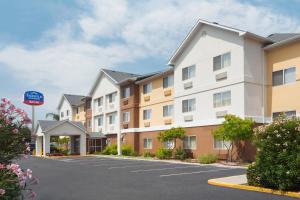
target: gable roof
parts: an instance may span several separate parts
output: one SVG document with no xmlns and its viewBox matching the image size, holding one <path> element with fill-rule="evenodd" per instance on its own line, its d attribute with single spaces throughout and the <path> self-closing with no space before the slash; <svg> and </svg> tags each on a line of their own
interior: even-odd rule
<svg viewBox="0 0 300 200">
<path fill-rule="evenodd" d="M 264 47 L 264 50 L 269 50 L 286 45 L 299 41 L 300 41 L 300 33 L 288 33 L 284 34 L 273 34 L 268 37 L 273 38 L 273 40 L 274 40 L 278 41 L 270 45 Z"/>
<path fill-rule="evenodd" d="M 65 120 L 60 121 L 48 120 L 38 120 L 38 126 L 40 126 L 42 131 L 43 132 L 45 133 L 60 125 L 65 123 L 69 123 L 74 126 L 75 126 L 85 132 L 86 132 L 86 130 L 82 123 L 82 122 L 73 121 Z"/>
<path fill-rule="evenodd" d="M 84 98 L 87 96 L 79 95 L 67 94 L 63 94 L 60 101 L 58 106 L 57 109 L 59 110 L 62 104 L 64 99 L 66 99 L 71 106 L 74 107 L 78 106 L 84 103 Z"/>
<path fill-rule="evenodd" d="M 136 84 L 146 83 L 145 82 L 152 80 L 156 78 L 158 78 L 165 75 L 169 75 L 169 74 L 173 73 L 174 69 L 171 67 L 168 68 L 164 70 L 153 73 L 152 75 L 147 77 L 140 80 L 138 80 L 137 79 Z"/>
<path fill-rule="evenodd" d="M 300 36 L 300 33 L 275 33 L 270 35 L 266 38 L 268 38 L 275 42 L 275 43 L 283 41 L 297 36 Z"/>
<path fill-rule="evenodd" d="M 229 31 L 236 33 L 241 37 L 247 37 L 260 41 L 264 43 L 272 43 L 273 41 L 269 39 L 250 32 L 234 28 L 228 26 L 222 25 L 216 22 L 210 22 L 205 20 L 199 19 L 196 24 L 191 30 L 188 34 L 184 39 L 180 45 L 173 54 L 169 60 L 168 65 L 173 66 L 178 57 L 179 57 L 186 48 L 190 43 L 194 37 L 195 37 L 199 30 L 202 25 L 206 25 L 215 27 L 221 29 Z"/>
<path fill-rule="evenodd" d="M 112 70 L 106 69 L 101 69 L 97 76 L 95 81 L 93 85 L 92 86 L 91 90 L 89 92 L 89 96 L 92 96 L 99 82 L 102 75 L 105 75 L 111 79 L 114 84 L 118 85 L 123 82 L 129 79 L 132 79 L 141 76 L 141 75 L 124 72 Z"/>
</svg>

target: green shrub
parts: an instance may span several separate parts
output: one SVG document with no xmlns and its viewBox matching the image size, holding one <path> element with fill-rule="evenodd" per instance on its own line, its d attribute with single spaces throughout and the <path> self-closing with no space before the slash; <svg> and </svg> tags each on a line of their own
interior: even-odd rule
<svg viewBox="0 0 300 200">
<path fill-rule="evenodd" d="M 300 120 L 295 118 L 289 119 L 281 117 L 268 125 L 259 127 L 255 129 L 255 144 L 257 145 L 258 151 L 256 157 L 256 162 L 250 166 L 247 171 L 248 184 L 251 185 L 286 191 L 287 190 L 292 190 L 300 191 L 300 145 Z"/>
<path fill-rule="evenodd" d="M 139 156 L 139 153 L 134 151 L 132 154 L 132 156 L 137 157 Z"/>
<path fill-rule="evenodd" d="M 102 152 L 102 154 L 107 155 L 117 155 L 118 154 L 117 149 L 117 145 L 113 144 L 113 145 L 106 146 L 106 147 Z"/>
<path fill-rule="evenodd" d="M 215 163 L 218 159 L 217 155 L 213 154 L 205 154 L 207 155 L 203 155 L 199 156 L 199 160 L 198 158 L 199 163 L 204 164 L 208 164 Z"/>
<path fill-rule="evenodd" d="M 172 156 L 172 150 L 169 149 L 159 148 L 156 153 L 156 157 L 160 159 L 170 159 Z"/>
<path fill-rule="evenodd" d="M 152 153 L 148 151 L 143 153 L 145 154 L 142 156 L 147 157 L 153 157 L 151 158 L 155 157 L 155 154 Z"/>
<path fill-rule="evenodd" d="M 122 155 L 127 156 L 132 156 L 133 155 L 133 151 L 131 146 L 127 145 L 122 145 L 121 149 L 122 153 Z"/>
<path fill-rule="evenodd" d="M 186 151 L 180 148 L 178 148 L 177 150 L 176 148 L 174 155 L 175 159 L 183 160 L 187 158 L 187 154 Z"/>
</svg>

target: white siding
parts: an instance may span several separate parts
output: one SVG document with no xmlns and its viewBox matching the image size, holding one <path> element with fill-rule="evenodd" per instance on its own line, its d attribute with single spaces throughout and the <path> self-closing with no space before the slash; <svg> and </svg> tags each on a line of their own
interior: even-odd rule
<svg viewBox="0 0 300 200">
<path fill-rule="evenodd" d="M 104 75 L 102 75 L 100 79 L 92 97 L 92 113 L 93 117 L 92 124 L 92 131 L 95 132 L 103 132 L 104 134 L 111 133 L 118 133 L 120 130 L 119 116 L 120 110 L 120 98 L 119 93 L 120 95 L 119 87 L 110 80 L 111 79 Z M 108 125 L 108 117 L 110 113 L 115 113 L 115 124 L 113 125 Z M 116 93 L 115 100 L 113 103 L 108 103 L 108 99 L 107 95 L 112 93 Z M 98 116 L 102 114 L 103 116 L 103 126 L 98 127 Z M 99 97 L 103 97 L 103 105 L 99 108 L 96 99 L 101 98 Z"/>
<path fill-rule="evenodd" d="M 245 39 L 236 33 L 205 25 L 203 25 L 199 31 L 179 58 L 175 64 L 174 80 L 178 80 L 174 82 L 175 110 L 175 123 L 180 126 L 189 126 L 217 124 L 223 120 L 217 117 L 216 113 L 225 111 L 229 114 L 234 114 L 242 117 L 249 116 L 262 116 L 262 100 L 261 96 L 262 90 L 259 85 L 262 78 L 263 56 L 260 43 L 255 41 Z M 185 122 L 184 116 L 189 114 L 182 114 L 182 100 L 192 98 L 196 98 L 196 111 L 192 113 L 193 117 L 193 122 Z M 213 103 L 213 94 L 227 91 L 231 91 L 231 105 L 224 107 L 214 108 Z M 231 65 L 227 67 L 213 72 L 213 58 L 226 52 L 231 52 Z M 189 80 L 182 81 L 182 69 L 192 65 L 196 65 L 195 77 Z M 227 73 L 227 80 L 216 81 L 216 75 L 224 72 Z M 192 82 L 193 87 L 188 89 L 184 89 L 184 83 Z M 207 33 L 203 37 L 203 31 Z M 247 80 L 252 83 L 246 83 Z"/>
<path fill-rule="evenodd" d="M 62 104 L 59 111 L 60 119 L 60 120 L 64 120 L 69 119 L 70 121 L 72 120 L 73 112 L 72 108 L 68 101 L 67 101 L 65 97 L 64 96 Z M 61 117 L 61 112 L 65 113 L 64 114 L 64 117 Z M 69 110 L 69 114 L 67 117 L 67 110 Z"/>
</svg>

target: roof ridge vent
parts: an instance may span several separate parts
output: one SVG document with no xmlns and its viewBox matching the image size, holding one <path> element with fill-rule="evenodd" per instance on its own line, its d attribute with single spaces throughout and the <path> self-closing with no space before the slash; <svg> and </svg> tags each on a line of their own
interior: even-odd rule
<svg viewBox="0 0 300 200">
<path fill-rule="evenodd" d="M 213 24 L 217 24 L 218 25 L 220 23 L 216 22 L 212 22 Z"/>
</svg>

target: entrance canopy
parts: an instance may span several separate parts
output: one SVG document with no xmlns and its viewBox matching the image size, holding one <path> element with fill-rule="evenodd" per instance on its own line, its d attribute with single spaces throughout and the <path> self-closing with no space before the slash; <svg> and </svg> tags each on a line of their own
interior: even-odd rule
<svg viewBox="0 0 300 200">
<path fill-rule="evenodd" d="M 87 132 L 85 128 L 81 122 L 78 122 L 66 120 L 61 121 L 39 120 L 38 123 L 35 133 L 36 135 L 36 155 L 41 156 L 46 156 L 49 152 L 50 154 L 50 137 L 53 136 L 70 136 L 71 140 L 71 141 L 71 147 L 75 145 L 72 142 L 74 142 L 73 137 L 80 137 L 80 155 L 86 155 L 86 142 Z"/>
</svg>

